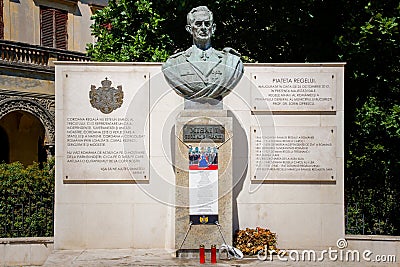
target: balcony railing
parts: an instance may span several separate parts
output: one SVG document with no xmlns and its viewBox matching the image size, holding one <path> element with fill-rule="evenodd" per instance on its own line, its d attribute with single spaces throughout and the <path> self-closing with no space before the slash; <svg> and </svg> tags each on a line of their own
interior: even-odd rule
<svg viewBox="0 0 400 267">
<path fill-rule="evenodd" d="M 83 53 L 46 47 L 24 43 L 5 40 L 0 40 L 0 65 L 5 65 L 15 67 L 20 67 L 24 68 L 40 70 L 48 72 L 54 72 L 54 65 L 52 65 L 52 61 L 88 61 L 91 59 Z"/>
</svg>

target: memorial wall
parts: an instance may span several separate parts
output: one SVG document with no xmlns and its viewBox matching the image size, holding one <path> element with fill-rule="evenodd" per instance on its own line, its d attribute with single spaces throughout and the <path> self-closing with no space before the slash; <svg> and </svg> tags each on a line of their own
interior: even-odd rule
<svg viewBox="0 0 400 267">
<path fill-rule="evenodd" d="M 161 64 L 141 63 L 71 63 L 57 62 L 56 67 L 56 176 L 55 249 L 100 248 L 175 248 L 175 222 L 182 218 L 175 218 L 176 193 L 175 174 L 176 162 L 175 147 L 178 142 L 198 142 L 205 138 L 225 142 L 222 128 L 218 125 L 182 127 L 182 141 L 176 137 L 176 119 L 184 107 L 183 100 L 170 89 L 161 72 Z M 246 64 L 244 76 L 235 89 L 223 101 L 223 108 L 232 119 L 232 156 L 228 159 L 232 164 L 232 234 L 236 229 L 267 227 L 278 234 L 278 247 L 290 249 L 323 249 L 335 245 L 336 240 L 344 235 L 343 132 L 343 95 L 344 65 L 340 63 L 321 64 Z M 195 183 L 202 183 L 205 178 L 199 176 Z M 189 167 L 190 156 L 188 150 L 185 155 Z M 202 198 L 192 198 L 191 202 L 200 202 Z M 215 213 L 215 206 L 210 206 L 210 214 Z"/>
</svg>

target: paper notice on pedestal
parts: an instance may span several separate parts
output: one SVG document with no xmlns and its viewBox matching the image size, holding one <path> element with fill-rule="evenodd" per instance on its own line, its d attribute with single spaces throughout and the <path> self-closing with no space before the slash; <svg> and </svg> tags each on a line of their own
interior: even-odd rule
<svg viewBox="0 0 400 267">
<path fill-rule="evenodd" d="M 189 147 L 189 209 L 190 219 L 193 224 L 214 224 L 218 219 L 218 149 L 215 147 Z"/>
</svg>

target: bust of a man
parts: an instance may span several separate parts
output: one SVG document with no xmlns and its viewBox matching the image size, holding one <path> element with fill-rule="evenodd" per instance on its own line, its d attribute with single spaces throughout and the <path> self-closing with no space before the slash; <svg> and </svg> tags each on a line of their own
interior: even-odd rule
<svg viewBox="0 0 400 267">
<path fill-rule="evenodd" d="M 216 50 L 211 47 L 211 38 L 215 31 L 216 27 L 213 20 L 213 13 L 205 6 L 200 6 L 193 9 L 188 13 L 186 29 L 193 37 L 193 45 L 185 51 L 173 55 L 163 64 L 162 69 L 164 75 L 167 81 L 177 94 L 189 100 L 204 99 L 213 99 L 220 100 L 231 92 L 243 75 L 243 64 L 240 59 L 240 54 L 232 48 L 225 48 L 221 51 Z"/>
</svg>

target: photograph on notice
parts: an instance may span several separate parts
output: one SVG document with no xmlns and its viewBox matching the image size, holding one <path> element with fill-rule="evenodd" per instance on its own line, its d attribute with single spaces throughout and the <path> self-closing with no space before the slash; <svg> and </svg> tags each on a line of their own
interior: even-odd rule
<svg viewBox="0 0 400 267">
<path fill-rule="evenodd" d="M 192 170 L 217 170 L 218 168 L 218 148 L 216 147 L 194 147 L 190 146 L 188 156 L 189 154 L 189 169 Z"/>
</svg>

